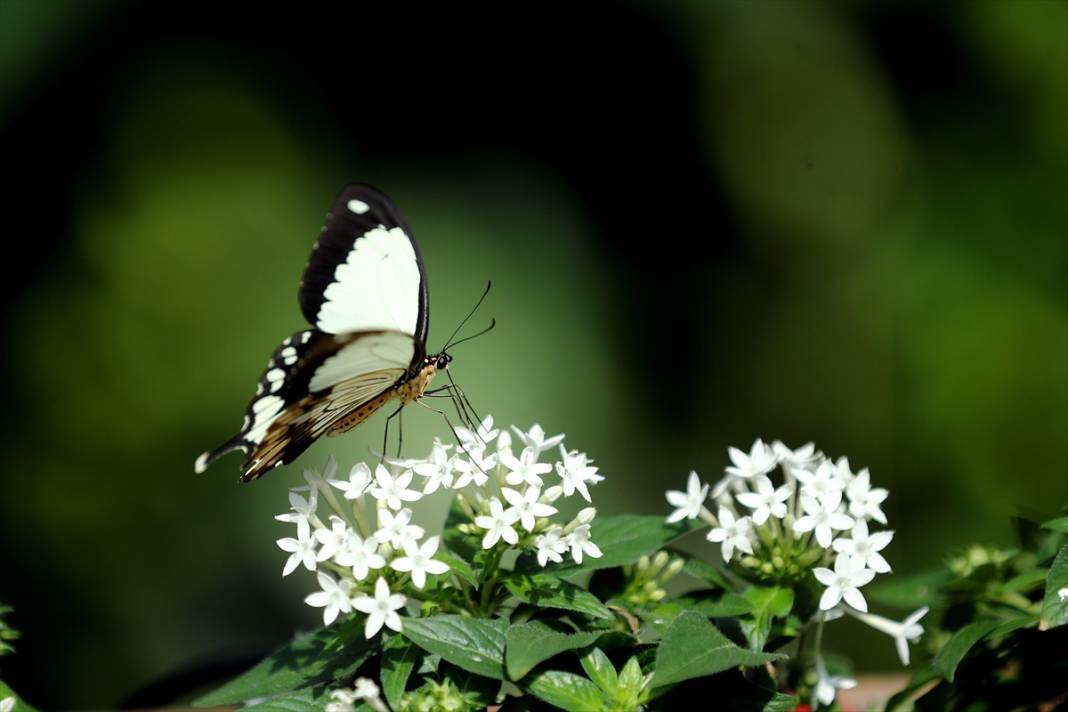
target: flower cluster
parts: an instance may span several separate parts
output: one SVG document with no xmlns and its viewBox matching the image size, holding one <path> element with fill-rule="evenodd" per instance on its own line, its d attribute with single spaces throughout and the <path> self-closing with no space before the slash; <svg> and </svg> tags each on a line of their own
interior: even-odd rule
<svg viewBox="0 0 1068 712">
<path fill-rule="evenodd" d="M 603 479 L 586 454 L 565 449 L 562 435 L 548 437 L 538 424 L 526 432 L 513 427 L 516 443 L 509 431 L 495 429 L 490 416 L 474 429 L 456 428 L 456 445 L 435 440 L 429 455 L 422 459 L 383 459 L 372 469 L 362 461 L 353 466 L 346 477 L 338 477 L 336 462 L 331 457 L 322 473 L 307 469 L 304 474 L 307 484 L 289 491 L 290 511 L 275 518 L 296 526 L 295 536 L 279 539 L 276 544 L 289 555 L 282 572 L 285 577 L 301 566 L 316 574 L 320 589 L 304 599 L 308 605 L 323 609 L 323 622 L 328 625 L 340 615 L 357 611 L 367 614 L 365 635 L 371 639 L 383 626 L 400 631 L 402 614 L 410 599 L 426 599 L 430 577 L 442 577 L 451 571 L 439 536 L 428 536 L 424 528 L 413 522 L 413 511 L 406 506 L 440 490 L 451 490 L 467 520 L 458 526 L 461 532 L 479 537 L 483 549 L 501 552 L 510 546 L 535 554 L 541 566 L 562 561 L 567 554 L 580 563 L 584 556 L 598 557 L 602 554 L 590 537 L 590 526 L 597 511 L 588 506 L 568 523 L 552 522 L 556 500 L 578 494 L 589 503 L 589 487 Z M 558 449 L 559 459 L 553 463 L 541 462 L 543 454 Z"/>
</svg>

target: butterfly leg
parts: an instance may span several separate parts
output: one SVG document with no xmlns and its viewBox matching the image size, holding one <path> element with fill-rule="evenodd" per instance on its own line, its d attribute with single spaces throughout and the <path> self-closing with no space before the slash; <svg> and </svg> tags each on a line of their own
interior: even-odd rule
<svg viewBox="0 0 1068 712">
<path fill-rule="evenodd" d="M 478 462 L 472 457 L 470 452 L 457 433 L 455 427 L 446 412 L 432 407 L 419 400 L 414 401 L 414 402 L 429 410 L 442 416 L 453 435 L 455 441 L 459 449 L 463 450 L 465 454 L 472 458 L 476 465 L 484 474 L 488 475 Z"/>
<path fill-rule="evenodd" d="M 475 430 L 477 433 L 477 426 L 480 425 L 483 419 L 473 406 L 463 390 L 458 384 L 456 384 L 450 372 L 446 370 L 446 374 L 452 386 L 455 390 L 466 407 L 474 417 L 474 421 L 476 424 Z"/>
<path fill-rule="evenodd" d="M 402 404 L 386 418 L 383 441 L 380 460 L 380 465 L 385 461 L 388 444 L 388 438 L 390 423 L 392 419 L 400 414 L 404 407 L 404 404 Z"/>
</svg>

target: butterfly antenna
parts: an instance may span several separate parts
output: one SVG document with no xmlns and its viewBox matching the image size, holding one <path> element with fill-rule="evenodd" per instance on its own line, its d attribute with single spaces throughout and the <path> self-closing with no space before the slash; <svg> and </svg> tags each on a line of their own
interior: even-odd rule
<svg viewBox="0 0 1068 712">
<path fill-rule="evenodd" d="M 474 307 L 454 331 L 447 341 L 445 346 L 441 349 L 443 351 L 447 350 L 450 346 L 454 345 L 452 341 L 467 322 L 475 313 L 481 305 L 491 289 L 492 282 L 488 281 L 484 291 Z"/>
<path fill-rule="evenodd" d="M 481 336 L 494 329 L 496 324 L 495 319 L 491 319 L 490 325 L 481 331 L 473 335 L 466 337 L 448 345 L 446 348 L 447 349 Z"/>
</svg>

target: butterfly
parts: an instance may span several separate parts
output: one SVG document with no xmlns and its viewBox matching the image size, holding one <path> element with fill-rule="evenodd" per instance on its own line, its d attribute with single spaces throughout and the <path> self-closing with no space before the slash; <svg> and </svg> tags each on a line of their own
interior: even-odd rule
<svg viewBox="0 0 1068 712">
<path fill-rule="evenodd" d="M 292 462 L 320 436 L 349 432 L 395 398 L 400 403 L 394 414 L 424 395 L 437 374 L 447 369 L 452 359 L 444 348 L 436 354 L 427 354 L 426 343 L 429 325 L 429 296 L 423 259 L 410 229 L 390 198 L 369 185 L 355 184 L 344 187 L 327 216 L 303 274 L 298 293 L 301 311 L 312 327 L 286 337 L 272 355 L 246 411 L 241 431 L 221 445 L 200 455 L 194 465 L 198 474 L 228 452 L 239 450 L 246 455 L 240 480 L 253 481 L 275 467 Z M 452 383 L 440 390 L 458 391 Z"/>
</svg>

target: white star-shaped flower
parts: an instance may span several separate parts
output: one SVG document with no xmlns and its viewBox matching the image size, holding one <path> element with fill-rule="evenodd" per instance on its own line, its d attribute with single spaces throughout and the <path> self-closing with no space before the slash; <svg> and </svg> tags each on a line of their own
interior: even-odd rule
<svg viewBox="0 0 1068 712">
<path fill-rule="evenodd" d="M 352 611 L 352 603 L 350 599 L 352 586 L 352 582 L 346 579 L 338 581 L 325 572 L 318 572 L 317 579 L 322 590 L 308 595 L 305 600 L 306 604 L 324 609 L 323 614 L 324 625 L 330 625 L 341 612 L 348 613 Z"/>
<path fill-rule="evenodd" d="M 819 460 L 820 454 L 815 451 L 814 443 L 810 442 L 796 449 L 791 449 L 781 441 L 775 440 L 771 447 L 784 471 L 789 475 L 796 469 L 809 469 Z"/>
<path fill-rule="evenodd" d="M 424 462 L 415 464 L 413 468 L 415 473 L 427 478 L 423 492 L 425 494 L 430 494 L 434 492 L 440 487 L 451 487 L 453 480 L 453 458 L 449 455 L 447 446 L 435 439 L 430 457 Z"/>
<path fill-rule="evenodd" d="M 805 496 L 824 498 L 837 493 L 840 499 L 841 494 L 845 487 L 845 482 L 839 475 L 837 468 L 827 460 L 820 464 L 815 472 L 802 469 L 797 469 L 792 472 L 795 477 L 801 484 L 800 495 Z"/>
<path fill-rule="evenodd" d="M 709 485 L 702 484 L 696 471 L 691 471 L 688 478 L 686 492 L 672 490 L 665 492 L 665 498 L 670 505 L 676 508 L 666 519 L 667 523 L 674 523 L 686 519 L 692 520 L 698 516 L 708 495 Z"/>
<path fill-rule="evenodd" d="M 371 488 L 371 494 L 380 502 L 385 502 L 390 509 L 399 510 L 403 506 L 403 502 L 411 502 L 418 501 L 422 495 L 414 490 L 407 489 L 413 478 L 412 470 L 407 470 L 395 477 L 381 464 L 376 467 L 375 479 L 377 486 Z"/>
<path fill-rule="evenodd" d="M 811 706 L 815 709 L 817 700 L 823 706 L 829 706 L 833 703 L 836 696 L 836 691 L 840 689 L 845 690 L 854 688 L 857 684 L 856 680 L 843 676 L 833 676 L 829 674 L 821 655 L 817 654 L 816 659 L 816 664 L 818 680 L 813 690 L 813 700 Z"/>
<path fill-rule="evenodd" d="M 380 569 L 386 565 L 384 557 L 378 553 L 379 541 L 373 536 L 364 539 L 354 532 L 350 531 L 347 541 L 341 550 L 336 555 L 334 560 L 340 565 L 350 567 L 354 577 L 358 581 L 365 580 L 372 569 Z"/>
<path fill-rule="evenodd" d="M 359 462 L 354 465 L 350 471 L 348 480 L 332 480 L 330 484 L 344 493 L 345 500 L 355 500 L 360 498 L 368 488 L 372 481 L 372 476 L 369 468 L 364 462 Z"/>
<path fill-rule="evenodd" d="M 380 543 L 387 543 L 395 550 L 402 550 L 407 542 L 414 542 L 424 535 L 424 529 L 418 525 L 410 524 L 413 514 L 412 510 L 404 509 L 394 514 L 385 509 L 379 509 L 378 514 L 378 529 L 373 536 Z"/>
<path fill-rule="evenodd" d="M 1062 602 L 1068 601 L 1068 587 L 1063 587 L 1058 589 L 1057 593 L 1059 601 Z"/>
<path fill-rule="evenodd" d="M 600 558 L 602 555 L 602 551 L 590 538 L 590 524 L 582 524 L 574 529 L 567 537 L 565 541 L 571 552 L 572 557 L 576 564 L 581 564 L 585 554 L 593 558 Z"/>
<path fill-rule="evenodd" d="M 820 546 L 827 548 L 831 547 L 834 534 L 834 530 L 848 530 L 854 525 L 854 519 L 840 512 L 841 496 L 841 491 L 832 491 L 827 497 L 819 498 L 803 495 L 800 499 L 801 506 L 806 514 L 794 522 L 793 528 L 795 532 L 802 533 L 814 530 L 816 539 Z"/>
<path fill-rule="evenodd" d="M 370 639 L 384 626 L 400 633 L 402 625 L 400 617 L 396 611 L 404 607 L 407 601 L 406 597 L 401 594 L 391 593 L 388 584 L 384 578 L 380 577 L 376 582 L 374 597 L 364 595 L 352 601 L 352 607 L 361 612 L 369 614 L 365 625 L 365 638 Z"/>
<path fill-rule="evenodd" d="M 292 511 L 275 516 L 275 520 L 297 524 L 299 537 L 302 530 L 306 537 L 310 529 L 310 521 L 315 518 L 317 507 L 317 491 L 313 489 L 306 499 L 295 491 L 289 491 L 289 500 Z"/>
<path fill-rule="evenodd" d="M 473 482 L 477 488 L 484 486 L 488 480 L 488 473 L 496 467 L 497 461 L 497 454 L 491 454 L 485 457 L 485 447 L 472 445 L 466 449 L 466 457 L 458 457 L 453 464 L 458 475 L 452 485 L 453 489 L 461 489 Z"/>
<path fill-rule="evenodd" d="M 854 476 L 846 488 L 846 494 L 849 500 L 849 510 L 851 515 L 860 518 L 873 519 L 883 524 L 887 524 L 887 519 L 880 506 L 887 498 L 889 493 L 885 488 L 871 488 L 870 473 L 866 467 Z"/>
<path fill-rule="evenodd" d="M 733 465 L 726 468 L 726 472 L 733 477 L 747 479 L 770 472 L 777 464 L 777 458 L 773 451 L 760 439 L 756 439 L 753 444 L 748 454 L 734 447 L 728 448 L 728 453 Z"/>
<path fill-rule="evenodd" d="M 887 573 L 891 571 L 891 567 L 880 552 L 890 543 L 893 537 L 893 531 L 880 531 L 869 535 L 868 527 L 866 521 L 858 518 L 852 529 L 852 538 L 840 538 L 833 541 L 834 550 L 858 558 L 864 566 L 873 570 L 877 573 Z"/>
<path fill-rule="evenodd" d="M 331 525 L 330 529 L 325 528 L 316 530 L 314 534 L 320 545 L 317 555 L 317 561 L 324 561 L 332 558 L 346 545 L 350 532 L 346 522 L 339 517 L 331 515 L 330 519 Z"/>
<path fill-rule="evenodd" d="M 550 560 L 556 563 L 562 563 L 562 555 L 568 550 L 568 545 L 561 535 L 563 530 L 558 526 L 553 526 L 537 537 L 536 536 L 535 542 L 537 549 L 537 559 L 540 566 L 545 567 Z"/>
<path fill-rule="evenodd" d="M 562 461 L 555 464 L 556 473 L 560 476 L 564 495 L 570 498 L 577 490 L 587 502 L 592 501 L 586 483 L 595 484 L 605 478 L 597 473 L 598 468 L 592 465 L 586 454 L 578 451 L 568 452 L 561 444 L 560 449 Z"/>
<path fill-rule="evenodd" d="M 550 448 L 554 447 L 563 441 L 564 435 L 560 434 L 549 437 L 545 437 L 545 432 L 539 424 L 534 424 L 528 432 L 524 432 L 512 425 L 512 429 L 525 446 L 533 449 L 536 456 Z"/>
<path fill-rule="evenodd" d="M 508 488 L 502 488 L 502 495 L 511 506 L 511 511 L 514 511 L 523 528 L 528 531 L 533 531 L 537 518 L 550 516 L 558 511 L 555 507 L 539 502 L 540 492 L 539 488 L 531 486 L 522 494 L 515 490 Z"/>
<path fill-rule="evenodd" d="M 302 563 L 307 570 L 316 571 L 316 539 L 310 535 L 309 531 L 298 529 L 298 537 L 278 539 L 276 543 L 281 550 L 291 553 L 283 569 L 283 577 L 287 576 L 295 570 Z"/>
<path fill-rule="evenodd" d="M 492 443 L 499 435 L 499 430 L 493 428 L 494 421 L 492 415 L 487 415 L 478 426 L 474 432 L 465 427 L 457 427 L 455 430 L 457 437 L 465 450 L 473 447 L 485 447 Z"/>
<path fill-rule="evenodd" d="M 394 569 L 401 572 L 409 572 L 413 583 L 419 590 L 425 586 L 427 574 L 439 575 L 449 571 L 448 565 L 441 561 L 432 558 L 438 548 L 440 538 L 436 536 L 426 539 L 421 546 L 412 541 L 406 542 L 404 549 L 405 556 L 394 559 L 389 565 Z"/>
<path fill-rule="evenodd" d="M 720 506 L 718 514 L 719 526 L 711 529 L 706 536 L 709 542 L 722 544 L 722 554 L 724 561 L 730 561 L 735 548 L 743 552 L 753 554 L 752 544 L 750 537 L 750 521 L 748 517 L 737 518 L 730 510 Z"/>
<path fill-rule="evenodd" d="M 549 472 L 553 469 L 549 463 L 538 463 L 538 451 L 528 446 L 522 452 L 518 459 L 508 452 L 499 452 L 499 460 L 509 471 L 505 477 L 506 483 L 515 486 L 525 483 L 532 486 L 540 487 L 544 484 L 541 476 Z"/>
<path fill-rule="evenodd" d="M 781 519 L 785 517 L 787 510 L 785 502 L 792 496 L 793 488 L 789 485 L 783 485 L 776 489 L 770 479 L 763 474 L 753 479 L 757 492 L 743 492 L 736 495 L 736 499 L 743 505 L 753 510 L 752 519 L 757 526 L 761 525 L 771 516 Z"/>
<path fill-rule="evenodd" d="M 813 574 L 820 583 L 827 587 L 820 599 L 820 609 L 830 610 L 843 600 L 849 605 L 862 612 L 867 612 L 867 604 L 859 588 L 870 582 L 876 576 L 874 571 L 864 568 L 863 563 L 845 554 L 838 554 L 834 563 L 834 571 L 824 567 L 813 568 Z"/>
<path fill-rule="evenodd" d="M 355 680 L 354 685 L 354 697 L 357 699 L 371 699 L 379 697 L 380 690 L 376 683 L 370 679 L 365 677 L 360 677 Z"/>
<path fill-rule="evenodd" d="M 518 542 L 518 535 L 512 526 L 518 519 L 518 513 L 512 508 L 505 510 L 498 498 L 490 498 L 489 503 L 490 512 L 488 516 L 483 515 L 475 517 L 475 525 L 487 531 L 481 543 L 484 549 L 490 549 L 501 539 L 512 546 Z"/>
<path fill-rule="evenodd" d="M 922 626 L 918 622 L 930 610 L 926 607 L 922 607 L 911 614 L 902 621 L 898 622 L 873 614 L 855 611 L 845 607 L 846 612 L 872 627 L 890 636 L 894 639 L 897 652 L 903 665 L 908 666 L 910 658 L 908 643 L 917 641 L 922 635 L 924 631 Z"/>
</svg>

